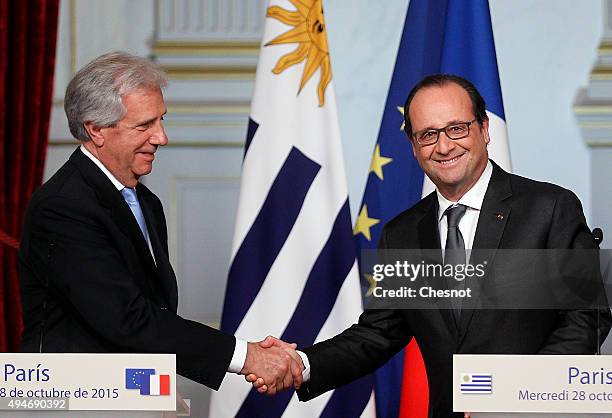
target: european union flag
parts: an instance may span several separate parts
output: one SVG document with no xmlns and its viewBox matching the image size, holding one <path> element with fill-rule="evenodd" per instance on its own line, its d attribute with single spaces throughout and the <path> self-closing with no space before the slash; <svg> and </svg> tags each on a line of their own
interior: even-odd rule
<svg viewBox="0 0 612 418">
<path fill-rule="evenodd" d="M 145 381 L 148 385 L 149 380 L 148 376 L 155 374 L 155 369 L 131 369 L 126 369 L 126 374 L 125 385 L 126 389 L 140 389 Z"/>
<path fill-rule="evenodd" d="M 139 380 L 140 386 L 140 394 L 143 395 L 150 395 L 151 393 L 151 384 L 149 376 L 143 376 L 145 377 L 140 377 L 140 382 Z"/>
</svg>

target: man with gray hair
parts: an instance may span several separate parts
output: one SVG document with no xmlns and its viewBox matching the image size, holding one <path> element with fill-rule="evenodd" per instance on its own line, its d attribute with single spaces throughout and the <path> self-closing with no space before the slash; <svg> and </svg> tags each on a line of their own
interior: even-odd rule
<svg viewBox="0 0 612 418">
<path fill-rule="evenodd" d="M 301 372 L 293 357 L 279 348 L 265 349 L 177 315 L 178 292 L 176 279 L 168 257 L 166 224 L 161 201 L 138 179 L 151 172 L 157 149 L 169 143 L 162 123 L 166 108 L 161 90 L 167 83 L 165 74 L 148 60 L 122 52 L 113 52 L 98 57 L 79 71 L 68 85 L 65 100 L 65 109 L 72 135 L 81 142 L 65 164 L 33 196 L 28 208 L 19 253 L 19 268 L 25 329 L 22 336 L 22 350 L 28 352 L 127 352 L 176 353 L 178 373 L 215 389 L 219 388 L 226 372 L 258 374 L 277 391 L 301 383 Z"/>
</svg>

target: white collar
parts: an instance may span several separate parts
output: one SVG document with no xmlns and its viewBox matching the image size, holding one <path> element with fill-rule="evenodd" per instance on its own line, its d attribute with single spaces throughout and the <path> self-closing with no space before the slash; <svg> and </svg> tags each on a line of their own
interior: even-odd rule
<svg viewBox="0 0 612 418">
<path fill-rule="evenodd" d="M 99 160 L 92 154 L 82 145 L 79 148 L 83 154 L 89 158 L 108 178 L 119 191 L 120 191 L 126 187 L 104 166 L 100 160 Z"/>
<path fill-rule="evenodd" d="M 448 207 L 458 204 L 462 204 L 470 208 L 480 211 L 492 174 L 493 168 L 491 162 L 488 161 L 485 169 L 473 187 L 466 192 L 459 200 L 458 202 L 453 202 L 447 199 L 441 194 L 436 187 L 436 192 L 439 206 L 438 217 L 438 221 L 440 221 Z"/>
</svg>

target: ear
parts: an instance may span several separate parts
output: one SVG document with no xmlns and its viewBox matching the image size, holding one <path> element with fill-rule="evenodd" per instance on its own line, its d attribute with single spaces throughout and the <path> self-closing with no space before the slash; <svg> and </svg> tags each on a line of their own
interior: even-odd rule
<svg viewBox="0 0 612 418">
<path fill-rule="evenodd" d="M 85 122 L 83 125 L 93 143 L 98 147 L 102 147 L 104 144 L 104 139 L 105 141 L 103 130 L 104 128 L 99 127 L 95 125 L 91 122 Z"/>
<path fill-rule="evenodd" d="M 417 151 L 414 138 L 413 140 L 411 137 L 409 140 L 412 146 L 413 155 L 416 159 L 417 155 Z"/>
<path fill-rule="evenodd" d="M 485 118 L 482 123 L 482 130 L 486 145 L 490 143 L 489 126 L 489 119 L 487 118 Z"/>
</svg>

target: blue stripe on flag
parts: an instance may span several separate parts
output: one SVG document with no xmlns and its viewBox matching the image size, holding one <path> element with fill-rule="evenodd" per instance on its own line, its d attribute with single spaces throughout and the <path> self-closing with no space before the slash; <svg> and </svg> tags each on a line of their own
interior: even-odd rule
<svg viewBox="0 0 612 418">
<path fill-rule="evenodd" d="M 371 393 L 373 376 L 368 375 L 335 390 L 330 399 L 327 403 L 319 418 L 359 418 L 362 414 L 365 407 L 369 401 Z"/>
<path fill-rule="evenodd" d="M 485 100 L 487 109 L 505 120 L 505 116 L 499 79 L 497 61 L 488 1 L 460 0 L 462 1 L 449 1 L 446 10 L 446 23 L 440 68 L 440 72 L 447 72 L 461 76 L 469 80 L 474 84 Z"/>
<path fill-rule="evenodd" d="M 249 118 L 249 120 L 246 139 L 244 153 L 245 157 L 250 146 L 256 132 L 260 125 L 251 118 Z"/>
<path fill-rule="evenodd" d="M 321 166 L 307 157 L 295 147 L 293 147 L 273 183 L 258 215 L 237 252 L 229 271 L 225 302 L 222 317 L 221 329 L 226 333 L 234 334 L 258 293 L 270 269 L 291 231 L 303 204 L 305 197 Z"/>
<path fill-rule="evenodd" d="M 340 210 L 335 220 L 329 237 L 309 274 L 299 302 L 285 330 L 280 338 L 284 341 L 297 343 L 299 347 L 307 347 L 313 344 L 320 330 L 326 321 L 335 303 L 341 287 L 355 262 L 354 243 L 352 233 L 349 203 L 347 199 Z M 265 418 L 274 418 L 282 416 L 294 392 L 293 390 L 284 392 L 272 397 L 265 397 L 259 394 L 255 390 L 251 390 L 241 407 L 236 417 L 249 418 L 253 416 L 253 411 L 265 411 Z M 372 385 L 358 386 L 364 391 L 366 405 Z M 338 402 L 346 402 L 341 397 Z M 364 410 L 362 406 L 359 415 Z"/>
<path fill-rule="evenodd" d="M 255 390 L 251 389 L 234 418 L 278 418 L 282 416 L 295 391 L 294 389 L 286 390 L 273 396 L 264 396 L 260 394 Z"/>
<path fill-rule="evenodd" d="M 299 347 L 305 347 L 313 344 L 318 334 L 328 317 L 334 305 L 341 287 L 344 281 L 355 262 L 355 251 L 351 223 L 349 204 L 347 199 L 339 212 L 334 223 L 330 236 L 318 257 L 308 277 L 300 300 L 285 331 L 282 336 L 282 340 L 297 343 Z"/>
</svg>

